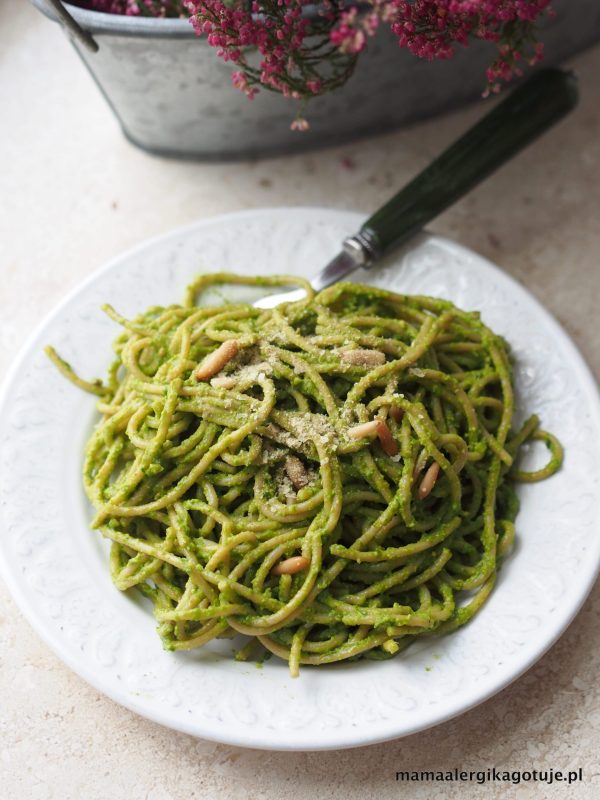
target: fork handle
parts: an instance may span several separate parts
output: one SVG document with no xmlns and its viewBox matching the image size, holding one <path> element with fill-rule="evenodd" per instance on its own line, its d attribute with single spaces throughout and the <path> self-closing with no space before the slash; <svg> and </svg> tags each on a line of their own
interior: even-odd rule
<svg viewBox="0 0 600 800">
<path fill-rule="evenodd" d="M 361 251 L 361 266 L 369 266 L 393 249 L 398 247 L 474 187 L 562 118 L 576 106 L 578 98 L 577 79 L 573 73 L 553 68 L 540 71 L 513 92 L 445 151 L 388 202 L 367 220 L 356 235 L 347 239 L 347 246 Z"/>
</svg>

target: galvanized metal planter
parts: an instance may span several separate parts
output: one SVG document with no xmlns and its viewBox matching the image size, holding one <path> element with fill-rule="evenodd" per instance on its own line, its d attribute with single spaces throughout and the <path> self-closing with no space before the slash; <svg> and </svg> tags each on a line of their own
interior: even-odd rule
<svg viewBox="0 0 600 800">
<path fill-rule="evenodd" d="M 125 17 L 88 11 L 54 0 L 32 0 L 36 7 L 52 19 L 69 23 L 69 15 L 75 22 L 69 31 L 74 45 L 119 120 L 128 140 L 152 153 L 185 158 L 226 159 L 265 156 L 341 143 L 368 134 L 394 129 L 410 121 L 430 116 L 480 95 L 486 66 L 494 55 L 490 46 L 477 42 L 459 51 L 451 61 L 425 62 L 400 49 L 391 33 L 381 30 L 363 54 L 354 75 L 343 89 L 311 102 L 309 109 L 311 130 L 302 134 L 288 129 L 295 112 L 293 102 L 263 90 L 252 102 L 230 85 L 231 67 L 221 61 L 205 40 L 196 37 L 188 20 Z M 596 0 L 553 0 L 557 16 L 548 22 L 542 37 L 546 47 L 546 64 L 554 63 L 600 39 L 600 2 Z"/>
</svg>

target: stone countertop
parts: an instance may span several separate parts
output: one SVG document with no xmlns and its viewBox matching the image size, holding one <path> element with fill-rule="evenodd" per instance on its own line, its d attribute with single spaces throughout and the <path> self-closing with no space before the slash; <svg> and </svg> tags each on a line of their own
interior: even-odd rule
<svg viewBox="0 0 600 800">
<path fill-rule="evenodd" d="M 596 588 L 567 633 L 525 676 L 495 697 L 457 719 L 406 739 L 351 751 L 290 754 L 244 750 L 178 734 L 138 717 L 96 692 L 59 661 L 30 629 L 0 584 L 0 797 L 10 800 L 177 800 L 181 798 L 226 798 L 230 800 L 320 797 L 384 800 L 401 795 L 417 798 L 487 797 L 544 798 L 591 798 L 600 796 L 598 745 L 600 741 L 600 586 Z M 0 378 L 27 333 L 67 292 L 103 262 L 144 239 L 199 218 L 245 208 L 287 205 L 312 205 L 372 210 L 482 113 L 480 105 L 392 134 L 312 154 L 238 164 L 189 164 L 150 157 L 127 143 L 85 70 L 58 30 L 24 2 L 0 1 Z M 430 226 L 494 260 L 531 290 L 569 331 L 598 378 L 600 374 L 600 335 L 597 330 L 600 236 L 600 46 L 572 60 L 581 78 L 582 102 L 575 114 Z M 584 769 L 583 785 L 421 784 L 402 787 L 394 781 L 395 770 L 477 770 L 495 766 L 502 769 Z"/>
</svg>

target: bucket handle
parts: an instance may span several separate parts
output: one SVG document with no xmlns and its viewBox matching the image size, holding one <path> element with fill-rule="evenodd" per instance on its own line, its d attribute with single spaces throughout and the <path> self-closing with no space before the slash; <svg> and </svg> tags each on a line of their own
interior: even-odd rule
<svg viewBox="0 0 600 800">
<path fill-rule="evenodd" d="M 97 52 L 99 48 L 98 44 L 91 34 L 82 27 L 65 8 L 61 0 L 46 0 L 52 6 L 58 17 L 58 20 L 68 34 L 75 39 L 91 52 Z"/>
</svg>

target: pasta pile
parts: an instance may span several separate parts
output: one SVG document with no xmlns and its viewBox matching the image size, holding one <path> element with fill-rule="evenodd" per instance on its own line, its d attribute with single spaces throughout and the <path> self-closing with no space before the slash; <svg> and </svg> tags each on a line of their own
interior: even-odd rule
<svg viewBox="0 0 600 800">
<path fill-rule="evenodd" d="M 110 568 L 114 584 L 123 591 L 135 588 L 152 601 L 160 635 L 167 650 L 188 650 L 237 632 L 251 637 L 236 657 L 255 658 L 263 648 L 288 661 L 293 676 L 302 664 L 318 665 L 362 657 L 381 660 L 398 653 L 417 637 L 449 632 L 466 623 L 479 610 L 492 590 L 500 561 L 512 547 L 518 503 L 512 481 L 542 479 L 557 471 L 563 457 L 560 445 L 532 415 L 518 432 L 512 431 L 513 392 L 507 344 L 484 325 L 478 314 L 461 311 L 446 300 L 403 295 L 355 283 L 339 283 L 317 294 L 302 280 L 285 276 L 253 278 L 221 273 L 200 276 L 189 289 L 184 304 L 151 308 L 130 322 L 108 307 L 104 310 L 124 329 L 115 342 L 116 357 L 105 383 L 83 381 L 50 347 L 46 350 L 62 372 L 79 386 L 98 395 L 101 418 L 87 445 L 84 472 L 85 491 L 97 512 L 92 526 L 112 541 Z M 221 284 L 290 285 L 305 287 L 307 299 L 265 311 L 246 304 L 197 305 L 205 291 Z M 515 458 L 521 445 L 532 438 L 546 442 L 552 457 L 545 468 L 527 474 L 515 468 Z"/>
</svg>

